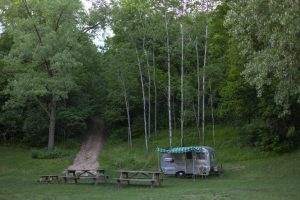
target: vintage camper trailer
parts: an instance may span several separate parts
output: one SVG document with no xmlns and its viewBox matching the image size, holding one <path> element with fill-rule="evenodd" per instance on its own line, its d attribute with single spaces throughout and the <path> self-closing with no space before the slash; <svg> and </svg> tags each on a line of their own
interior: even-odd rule
<svg viewBox="0 0 300 200">
<path fill-rule="evenodd" d="M 166 175 L 175 175 L 180 177 L 188 175 L 198 175 L 207 176 L 211 174 L 220 174 L 223 170 L 217 166 L 214 148 L 205 146 L 202 147 L 198 146 L 193 146 L 191 147 L 180 147 L 169 149 L 156 148 L 158 152 L 163 153 L 163 155 L 160 160 L 160 165 L 162 172 Z"/>
</svg>

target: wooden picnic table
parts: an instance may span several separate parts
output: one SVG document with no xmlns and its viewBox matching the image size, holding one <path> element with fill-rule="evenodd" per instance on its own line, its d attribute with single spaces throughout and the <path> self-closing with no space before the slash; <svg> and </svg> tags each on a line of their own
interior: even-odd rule
<svg viewBox="0 0 300 200">
<path fill-rule="evenodd" d="M 128 186 L 132 180 L 132 182 L 147 182 L 151 183 L 151 187 L 153 187 L 156 183 L 156 185 L 160 186 L 163 180 L 161 176 L 162 174 L 161 172 L 153 171 L 141 171 L 123 170 L 119 170 L 116 172 L 120 173 L 120 174 L 119 178 L 116 179 L 119 186 L 120 186 L 122 182 L 127 182 Z"/>
<path fill-rule="evenodd" d="M 66 172 L 65 176 L 60 177 L 63 178 L 66 184 L 68 181 L 69 180 L 74 180 L 76 184 L 77 182 L 78 184 L 78 180 L 83 179 L 89 179 L 94 180 L 95 185 L 101 181 L 107 182 L 108 177 L 105 173 L 105 171 L 104 169 L 92 170 L 83 169 L 81 170 L 76 170 L 68 169 Z"/>
<path fill-rule="evenodd" d="M 60 176 L 54 175 L 41 175 L 39 181 L 41 183 L 54 183 L 54 182 L 58 183 L 60 182 L 59 177 Z"/>
</svg>

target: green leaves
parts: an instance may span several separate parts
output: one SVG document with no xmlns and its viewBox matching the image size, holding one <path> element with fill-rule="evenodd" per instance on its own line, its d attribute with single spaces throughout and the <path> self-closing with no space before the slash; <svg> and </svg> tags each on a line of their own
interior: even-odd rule
<svg viewBox="0 0 300 200">
<path fill-rule="evenodd" d="M 75 48 L 78 43 L 79 30 L 77 28 L 76 13 L 81 12 L 80 1 L 72 1 L 72 3 L 64 0 L 46 1 L 38 1 L 33 0 L 29 1 L 23 1 L 19 6 L 25 10 L 27 16 L 18 15 L 7 19 L 14 22 L 14 26 L 8 27 L 13 35 L 14 43 L 9 55 L 6 59 L 7 63 L 6 71 L 14 73 L 14 78 L 11 79 L 5 93 L 10 95 L 10 99 L 5 106 L 15 106 L 23 104 L 26 100 L 53 95 L 59 100 L 68 98 L 68 93 L 77 87 L 72 73 L 73 70 L 81 65 L 74 56 Z"/>
<path fill-rule="evenodd" d="M 237 39 L 242 53 L 247 60 L 243 74 L 248 82 L 257 88 L 258 96 L 262 97 L 265 87 L 272 85 L 277 89 L 273 95 L 275 103 L 282 107 L 282 115 L 288 114 L 289 108 L 294 98 L 300 99 L 300 86 L 299 88 L 300 74 L 299 68 L 300 60 L 300 50 L 299 46 L 300 36 L 300 29 L 298 24 L 300 23 L 300 10 L 298 0 L 278 1 L 265 0 L 261 1 L 257 0 L 253 1 L 243 1 L 233 2 L 229 4 L 231 9 L 228 14 L 226 19 L 226 23 L 229 28 L 231 35 Z"/>
<path fill-rule="evenodd" d="M 47 78 L 45 74 L 32 71 L 29 72 L 31 73 L 21 73 L 16 75 L 14 80 L 10 81 L 4 93 L 10 95 L 11 98 L 5 103 L 5 107 L 7 108 L 11 108 L 21 106 L 29 99 L 31 99 L 47 95 L 49 94 L 48 90 L 46 88 L 46 82 Z"/>
</svg>

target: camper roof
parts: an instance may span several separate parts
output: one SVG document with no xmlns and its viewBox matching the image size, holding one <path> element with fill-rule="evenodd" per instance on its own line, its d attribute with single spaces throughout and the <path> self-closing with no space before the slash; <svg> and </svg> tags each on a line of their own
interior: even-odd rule
<svg viewBox="0 0 300 200">
<path fill-rule="evenodd" d="M 177 147 L 169 149 L 157 148 L 157 151 L 161 153 L 178 153 L 178 154 L 182 153 L 193 152 L 202 152 L 207 151 L 212 152 L 216 151 L 211 147 L 203 146 L 202 147 L 200 146 L 192 146 L 188 147 Z"/>
</svg>

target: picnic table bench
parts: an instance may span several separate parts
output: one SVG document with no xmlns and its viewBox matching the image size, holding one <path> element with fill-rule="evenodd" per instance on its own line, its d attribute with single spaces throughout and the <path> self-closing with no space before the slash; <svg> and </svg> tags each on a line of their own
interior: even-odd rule
<svg viewBox="0 0 300 200">
<path fill-rule="evenodd" d="M 105 174 L 105 170 L 104 169 L 94 170 L 85 170 L 87 169 L 79 170 L 74 170 L 71 169 L 67 170 L 65 176 L 60 177 L 64 180 L 65 184 L 66 183 L 70 180 L 76 182 L 74 183 L 78 183 L 78 180 L 82 179 L 89 180 L 87 179 L 93 180 L 95 184 L 99 183 L 101 181 L 107 182 L 107 180 L 109 177 Z"/>
<path fill-rule="evenodd" d="M 155 184 L 159 186 L 160 186 L 163 180 L 161 177 L 162 172 L 148 171 L 138 171 L 124 170 L 123 170 L 116 171 L 120 173 L 120 174 L 119 178 L 116 178 L 119 187 L 122 183 L 123 182 L 127 182 L 128 186 L 130 183 L 131 182 L 149 182 L 151 185 L 152 188 Z"/>
<path fill-rule="evenodd" d="M 55 183 L 53 182 L 59 183 L 60 181 L 59 176 L 55 175 L 41 175 L 39 181 L 41 183 Z"/>
</svg>

